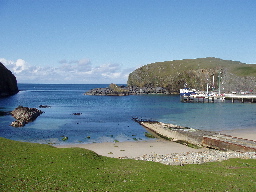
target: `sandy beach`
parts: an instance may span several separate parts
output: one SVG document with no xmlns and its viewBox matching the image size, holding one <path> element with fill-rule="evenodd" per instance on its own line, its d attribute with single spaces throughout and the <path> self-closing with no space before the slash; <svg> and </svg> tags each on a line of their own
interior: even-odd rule
<svg viewBox="0 0 256 192">
<path fill-rule="evenodd" d="M 132 158 L 140 156 L 147 154 L 149 155 L 152 154 L 164 155 L 174 153 L 195 152 L 197 152 L 207 150 L 206 148 L 196 149 L 185 146 L 174 142 L 162 140 L 163 139 L 158 139 L 154 140 L 142 141 L 120 142 L 114 143 L 109 142 L 103 143 L 81 144 L 63 145 L 61 145 L 55 147 L 61 148 L 65 148 L 78 147 L 88 149 L 93 151 L 100 155 L 106 156 L 109 157 L 120 158 L 125 157 Z"/>
<path fill-rule="evenodd" d="M 60 145 L 54 146 L 60 148 L 67 148 L 78 147 L 88 149 L 93 151 L 100 155 L 117 158 L 121 158 L 125 157 L 132 158 L 138 157 L 146 154 L 149 155 L 156 154 L 161 155 L 165 155 L 175 153 L 183 153 L 194 152 L 207 151 L 208 149 L 206 148 L 194 149 L 181 144 L 170 141 L 168 141 L 161 139 L 154 140 L 140 141 L 122 142 L 112 143 L 113 142 L 102 143 L 80 144 Z M 241 129 L 233 130 L 221 131 L 221 133 L 231 135 L 235 137 L 240 137 L 245 139 L 256 140 L 256 128 L 254 129 Z"/>
<path fill-rule="evenodd" d="M 229 130 L 221 131 L 222 134 L 232 135 L 234 137 L 238 137 L 250 140 L 252 140 L 256 141 L 256 128 L 254 129 L 243 129 Z"/>
<path fill-rule="evenodd" d="M 207 151 L 208 149 L 206 148 L 194 149 L 178 143 L 161 139 L 154 140 L 141 141 L 121 142 L 114 143 L 110 142 L 104 143 L 80 144 L 58 145 L 54 147 L 61 148 L 69 148 L 76 147 L 88 149 L 93 151 L 100 155 L 116 158 L 124 158 L 122 157 L 133 158 L 138 157 L 144 155 L 150 155 L 154 154 L 161 155 L 165 155 L 175 153 L 183 153 L 196 152 Z M 221 133 L 231 135 L 235 137 L 241 137 L 245 139 L 256 140 L 256 129 L 251 130 L 243 129 L 238 130 L 233 130 L 221 131 Z"/>
</svg>

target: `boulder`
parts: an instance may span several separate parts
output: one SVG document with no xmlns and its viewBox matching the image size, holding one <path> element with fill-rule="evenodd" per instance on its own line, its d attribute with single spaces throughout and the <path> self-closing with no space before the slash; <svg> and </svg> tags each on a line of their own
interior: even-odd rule
<svg viewBox="0 0 256 192">
<path fill-rule="evenodd" d="M 44 105 L 39 105 L 39 108 L 50 108 L 52 106 Z"/>
<path fill-rule="evenodd" d="M 82 113 L 73 113 L 73 115 L 82 115 Z"/>
<path fill-rule="evenodd" d="M 12 72 L 5 67 L 1 62 L 0 64 L 0 97 L 5 97 L 13 95 L 17 93 L 18 93 L 18 89 L 16 77 L 12 74 Z"/>
<path fill-rule="evenodd" d="M 17 120 L 13 122 L 12 121 L 11 126 L 16 127 L 21 127 L 25 126 L 25 124 L 33 121 L 40 115 L 44 112 L 35 108 L 31 108 L 20 106 L 19 106 L 11 112 L 12 116 Z"/>
</svg>

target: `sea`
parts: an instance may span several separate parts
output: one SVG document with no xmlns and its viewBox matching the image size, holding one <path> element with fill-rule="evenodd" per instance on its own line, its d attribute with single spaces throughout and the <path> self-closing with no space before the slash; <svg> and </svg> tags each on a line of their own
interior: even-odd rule
<svg viewBox="0 0 256 192">
<path fill-rule="evenodd" d="M 0 137 L 6 138 L 19 141 L 61 145 L 65 144 L 115 142 L 146 140 L 152 139 L 145 136 L 146 129 L 134 121 L 133 118 L 138 118 L 158 121 L 198 129 L 215 131 L 244 129 L 249 130 L 256 129 L 256 103 L 232 103 L 228 102 L 210 103 L 181 103 L 179 95 L 166 95 L 154 94 L 142 95 L 120 96 L 94 96 L 84 95 L 85 92 L 94 88 L 104 88 L 108 86 L 107 84 L 18 84 L 19 89 L 19 93 L 13 96 L 0 99 L 0 111 L 11 111 L 19 106 L 37 108 L 41 105 L 51 106 L 48 108 L 40 108 L 44 113 L 39 116 L 36 120 L 27 124 L 23 127 L 17 128 L 10 126 L 11 122 L 15 120 L 11 115 L 4 116 L 0 116 Z M 77 113 L 80 115 L 73 115 Z"/>
</svg>

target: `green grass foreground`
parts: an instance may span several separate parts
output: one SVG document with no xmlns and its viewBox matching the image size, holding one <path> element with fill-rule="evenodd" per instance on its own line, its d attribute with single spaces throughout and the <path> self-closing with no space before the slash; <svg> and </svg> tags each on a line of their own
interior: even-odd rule
<svg viewBox="0 0 256 192">
<path fill-rule="evenodd" d="M 169 166 L 153 162 L 115 159 L 101 156 L 89 150 L 77 148 L 67 148 L 63 149 L 41 144 L 19 142 L 6 139 L 0 137 L 0 145 L 1 149 L 0 158 L 1 165 L 0 170 L 1 177 L 0 186 L 0 191 L 254 191 L 256 188 L 256 160 L 231 159 L 227 161 L 201 164 L 202 165 Z"/>
</svg>

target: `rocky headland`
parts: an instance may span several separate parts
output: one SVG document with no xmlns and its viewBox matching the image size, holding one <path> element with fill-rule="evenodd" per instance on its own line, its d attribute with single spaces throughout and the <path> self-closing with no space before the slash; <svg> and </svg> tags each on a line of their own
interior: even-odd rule
<svg viewBox="0 0 256 192">
<path fill-rule="evenodd" d="M 5 97 L 13 95 L 17 93 L 18 93 L 19 90 L 18 89 L 16 77 L 12 74 L 12 72 L 5 67 L 1 62 L 0 65 L 0 97 Z"/>
<path fill-rule="evenodd" d="M 206 91 L 208 86 L 209 91 L 215 91 L 220 89 L 221 93 L 240 92 L 246 92 L 251 93 L 256 92 L 256 64 L 246 64 L 238 61 L 224 60 L 213 57 L 206 57 L 208 58 L 187 59 L 152 63 L 143 66 L 130 73 L 127 82 L 127 86 L 119 86 L 112 84 L 106 88 L 97 88 L 89 91 L 84 95 L 97 95 L 122 96 L 140 94 L 179 94 L 179 90 L 187 87 L 202 91 Z"/>
<path fill-rule="evenodd" d="M 234 91 L 237 92 L 243 91 L 247 91 L 251 92 L 256 90 L 256 64 L 248 64 L 242 63 L 238 61 L 224 60 L 218 58 L 210 57 L 205 58 L 187 59 L 152 63 L 141 67 L 135 70 L 131 73 L 129 75 L 127 83 L 128 87 L 160 87 L 164 88 L 171 94 L 179 93 L 179 89 L 185 88 L 184 86 L 198 90 L 206 91 L 207 87 L 207 83 L 209 86 L 209 90 L 217 90 L 221 85 L 221 91 L 226 93 Z"/>
</svg>

